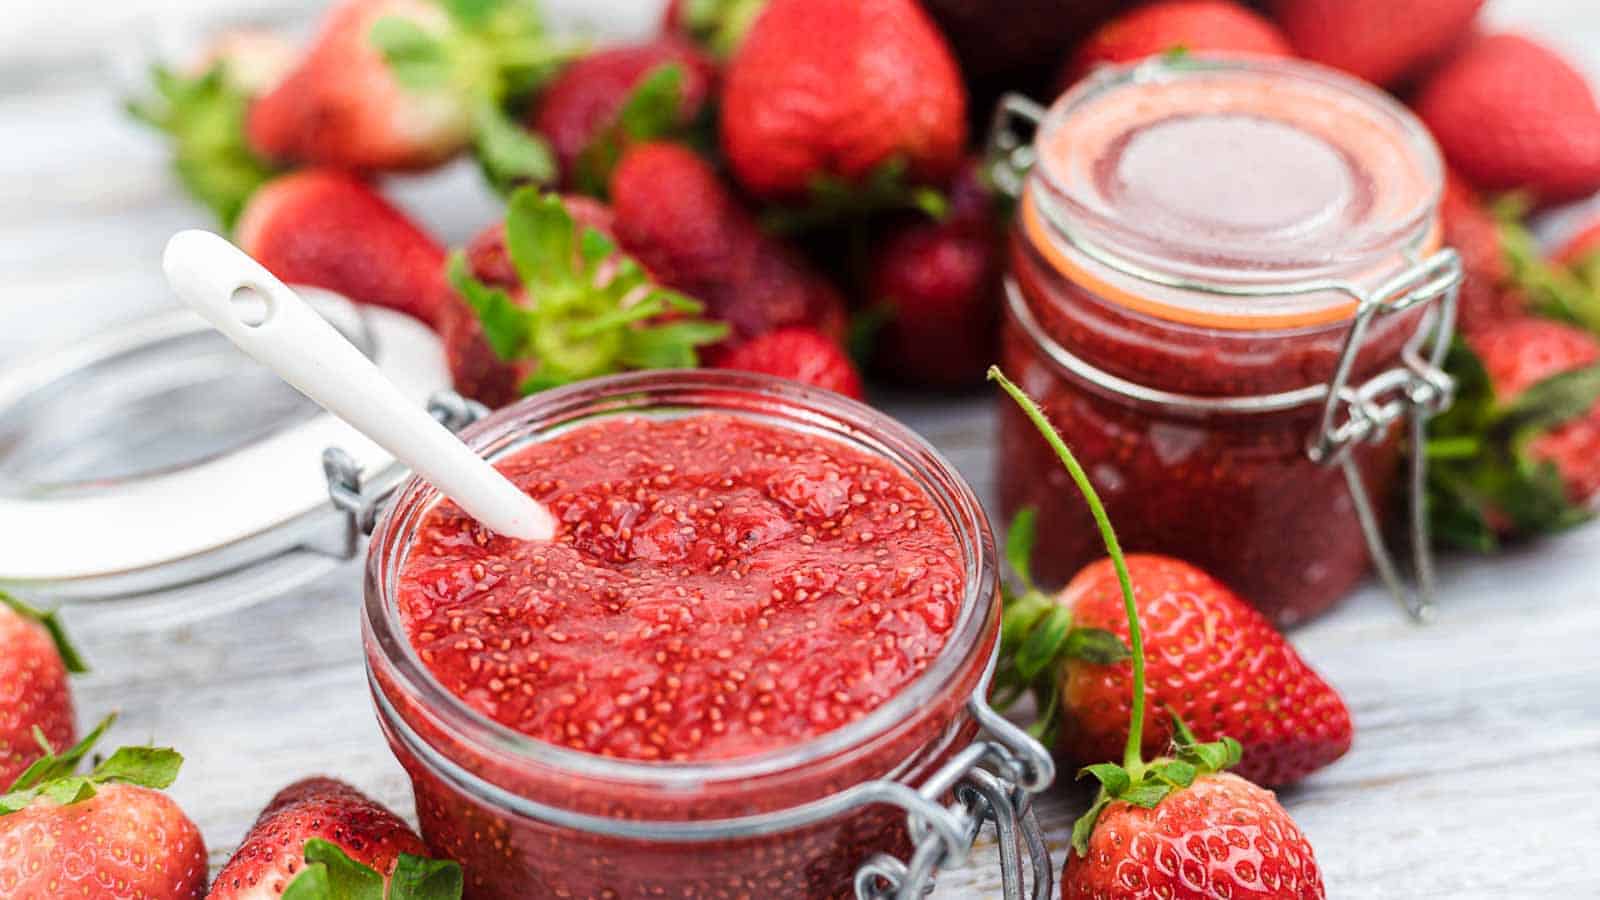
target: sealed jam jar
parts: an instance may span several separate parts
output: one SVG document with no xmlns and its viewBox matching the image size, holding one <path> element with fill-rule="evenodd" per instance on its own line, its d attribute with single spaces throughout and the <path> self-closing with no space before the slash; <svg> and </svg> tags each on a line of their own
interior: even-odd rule
<svg viewBox="0 0 1600 900">
<path fill-rule="evenodd" d="M 1406 587 L 1380 541 L 1395 490 L 1402 419 L 1414 427 L 1449 403 L 1450 380 L 1437 369 L 1450 331 L 1460 261 L 1439 245 L 1440 158 L 1420 123 L 1390 98 L 1348 77 L 1309 63 L 1177 58 L 1102 71 L 1080 83 L 1046 111 L 1013 97 L 1004 102 L 992 141 L 998 181 L 1018 196 L 1003 339 L 1003 367 L 1044 406 L 1091 474 L 1126 549 L 1171 554 L 1207 568 L 1285 626 L 1326 610 L 1365 575 L 1371 558 L 1416 613 L 1427 597 Z M 1015 409 L 1003 405 L 999 425 L 999 487 L 1006 516 L 1028 505 L 1038 509 L 1037 574 L 1058 584 L 1104 550 L 1080 497 L 1045 444 Z M 1426 540 L 1417 503 L 1418 579 L 1427 582 Z M 1420 467 L 1409 476 L 1420 492 Z"/>
<path fill-rule="evenodd" d="M 739 898 L 921 897 L 937 868 L 963 860 L 983 823 L 996 823 L 1008 896 L 1049 897 L 1050 865 L 1026 800 L 1054 776 L 1047 752 L 984 705 L 999 633 L 996 555 L 986 518 L 968 487 L 928 445 L 889 418 L 837 395 L 762 376 L 724 372 L 653 372 L 603 379 L 539 394 L 467 428 L 462 438 L 552 510 L 561 526 L 550 543 L 519 542 L 492 534 L 420 480 L 404 485 L 377 523 L 368 555 L 364 625 L 371 684 L 383 731 L 413 781 L 422 833 L 436 853 L 462 862 L 471 899 L 640 897 Z"/>
</svg>

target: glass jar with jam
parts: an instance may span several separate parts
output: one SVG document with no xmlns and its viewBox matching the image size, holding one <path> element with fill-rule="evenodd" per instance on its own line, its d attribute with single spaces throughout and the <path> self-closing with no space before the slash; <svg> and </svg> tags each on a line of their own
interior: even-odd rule
<svg viewBox="0 0 1600 900">
<path fill-rule="evenodd" d="M 492 534 L 419 479 L 402 487 L 378 520 L 368 554 L 363 624 L 371 684 L 383 731 L 414 783 L 420 826 L 433 851 L 463 864 L 469 898 L 600 897 L 741 898 L 920 897 L 937 868 L 963 859 L 983 822 L 996 822 L 1008 897 L 1049 897 L 1052 873 L 1027 801 L 1053 778 L 1048 753 L 984 704 L 998 638 L 997 560 L 989 525 L 969 488 L 924 441 L 880 413 L 827 392 L 753 374 L 681 371 L 617 376 L 538 394 L 467 428 L 462 438 L 550 509 L 561 525 L 550 543 L 519 542 Z"/>
<path fill-rule="evenodd" d="M 1307 63 L 1177 57 L 1097 72 L 1045 110 L 1012 97 L 1003 105 L 993 138 L 997 180 L 1017 196 L 1002 347 L 1003 366 L 1044 408 L 1074 448 L 1103 497 L 1125 548 L 1180 556 L 1214 573 L 1284 626 L 1324 612 L 1363 578 L 1372 562 L 1417 613 L 1427 598 L 1405 586 L 1381 539 L 1396 487 L 1403 419 L 1419 432 L 1425 417 L 1449 404 L 1451 384 L 1437 368 L 1450 332 L 1460 262 L 1439 244 L 1440 157 L 1420 122 L 1387 96 L 1346 76 Z M 1037 575 L 1059 583 L 1103 552 L 1090 517 L 1054 457 L 1014 408 L 1002 407 L 999 428 L 999 486 L 1003 513 L 1038 509 Z M 1422 536 L 1417 577 L 1429 575 Z M 1034 128 L 1031 143 L 1018 135 L 1022 124 Z"/>
</svg>

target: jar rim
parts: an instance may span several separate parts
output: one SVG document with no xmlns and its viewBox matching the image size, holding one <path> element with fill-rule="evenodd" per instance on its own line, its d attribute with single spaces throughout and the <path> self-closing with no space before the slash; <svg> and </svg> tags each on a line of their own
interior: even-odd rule
<svg viewBox="0 0 1600 900">
<path fill-rule="evenodd" d="M 1345 74 L 1310 62 L 1264 57 L 1156 57 L 1133 65 L 1102 67 L 1063 94 L 1039 119 L 1033 142 L 1034 173 L 1022 195 L 1022 231 L 1068 277 L 1083 275 L 1131 309 L 1174 322 L 1230 330 L 1296 329 L 1348 321 L 1366 294 L 1407 263 L 1428 255 L 1439 243 L 1437 210 L 1443 188 L 1443 160 L 1422 122 L 1391 97 Z M 1276 121 L 1298 135 L 1299 121 L 1274 119 L 1272 109 L 1298 93 L 1328 100 L 1321 117 L 1345 117 L 1362 127 L 1354 130 L 1392 174 L 1382 204 L 1354 224 L 1306 215 L 1321 224 L 1300 234 L 1300 219 L 1264 219 L 1260 229 L 1216 227 L 1214 233 L 1187 221 L 1161 219 L 1170 210 L 1147 211 L 1151 196 L 1094 167 L 1111 157 L 1122 167 L 1142 129 L 1154 130 L 1174 120 Z M 1328 152 L 1342 151 L 1333 138 L 1316 135 Z M 1356 216 L 1359 206 L 1352 200 L 1338 214 Z M 1279 176 L 1298 169 L 1298 163 L 1280 168 Z M 1332 131 L 1331 123 L 1318 120 L 1315 127 Z M 1337 236 L 1330 245 L 1316 241 L 1331 234 Z M 1108 184 L 1127 194 L 1108 193 Z"/>
<path fill-rule="evenodd" d="M 888 458 L 927 491 L 951 526 L 963 556 L 964 591 L 958 617 L 949 637 L 926 669 L 894 695 L 859 719 L 799 742 L 756 754 L 716 760 L 683 762 L 618 759 L 559 746 L 527 735 L 478 712 L 438 681 L 423 663 L 400 622 L 392 588 L 416 523 L 442 498 L 434 487 L 413 476 L 380 515 L 368 548 L 362 617 L 369 644 L 377 646 L 388 677 L 421 702 L 431 718 L 468 746 L 488 749 L 560 773 L 673 789 L 690 789 L 789 771 L 848 752 L 890 732 L 957 679 L 974 652 L 982 647 L 988 608 L 998 591 L 998 555 L 989 522 L 971 488 L 928 442 L 906 426 L 871 407 L 829 391 L 770 376 L 723 370 L 661 370 L 608 376 L 541 392 L 496 412 L 460 433 L 467 445 L 492 460 L 577 426 L 616 416 L 725 412 L 816 435 Z M 370 678 L 374 654 L 367 653 Z"/>
</svg>

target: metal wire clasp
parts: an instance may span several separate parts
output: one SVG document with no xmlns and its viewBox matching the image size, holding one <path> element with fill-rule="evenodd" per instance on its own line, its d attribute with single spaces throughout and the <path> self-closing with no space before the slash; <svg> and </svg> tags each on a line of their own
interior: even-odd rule
<svg viewBox="0 0 1600 900">
<path fill-rule="evenodd" d="M 404 467 L 394 464 L 373 475 L 364 475 L 360 466 L 352 456 L 339 446 L 325 448 L 322 457 L 324 474 L 327 480 L 330 499 L 334 507 L 345 512 L 349 523 L 344 558 L 353 558 L 359 536 L 371 535 L 382 506 L 410 473 Z M 483 404 L 467 399 L 452 391 L 440 391 L 430 397 L 427 406 L 430 415 L 454 433 L 488 415 L 489 411 Z"/>
<path fill-rule="evenodd" d="M 984 824 L 993 822 L 999 847 L 1004 900 L 1049 900 L 1053 887 L 1053 869 L 1041 829 L 1031 806 L 1031 796 L 1046 789 L 1054 780 L 1054 764 L 1046 748 L 987 706 L 987 677 L 968 701 L 969 710 L 982 729 L 985 736 L 955 755 L 916 790 L 897 795 L 892 801 L 906 810 L 914 848 L 909 862 L 881 853 L 865 861 L 856 871 L 855 890 L 858 900 L 916 900 L 932 889 L 937 871 L 965 862 Z M 941 798 L 953 794 L 954 800 L 942 806 Z"/>
</svg>

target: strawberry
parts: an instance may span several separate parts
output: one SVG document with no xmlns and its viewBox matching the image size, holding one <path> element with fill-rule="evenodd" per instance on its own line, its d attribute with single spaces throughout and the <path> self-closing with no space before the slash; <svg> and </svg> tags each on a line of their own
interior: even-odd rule
<svg viewBox="0 0 1600 900">
<path fill-rule="evenodd" d="M 1591 518 L 1600 495 L 1600 340 L 1590 333 L 1553 320 L 1526 316 L 1472 334 L 1453 350 L 1448 365 L 1458 384 L 1455 406 L 1432 422 L 1427 449 L 1430 462 L 1430 513 L 1435 533 L 1444 541 L 1479 550 L 1493 550 L 1501 538 L 1533 535 L 1563 529 Z"/>
<path fill-rule="evenodd" d="M 614 172 L 610 190 L 619 243 L 661 282 L 705 302 L 710 317 L 729 323 L 735 343 L 780 327 L 804 325 L 839 340 L 844 336 L 844 303 L 824 277 L 812 270 L 789 245 L 766 235 L 708 163 L 683 146 L 650 142 L 629 150 Z"/>
<path fill-rule="evenodd" d="M 1582 270 L 1591 267 L 1600 256 L 1600 221 L 1594 221 L 1582 227 L 1562 244 L 1554 255 L 1555 262 L 1572 268 Z"/>
<path fill-rule="evenodd" d="M 426 849 L 421 839 L 396 815 L 343 782 L 322 776 L 293 783 L 274 796 L 214 882 L 207 900 L 266 900 L 292 894 L 294 898 L 372 897 L 459 898 L 463 882 L 458 864 L 424 859 Z M 360 884 L 359 894 L 335 893 L 331 887 Z"/>
<path fill-rule="evenodd" d="M 1477 188 L 1492 191 L 1524 190 L 1537 202 L 1547 204 L 1578 198 L 1600 189 L 1600 107 L 1584 77 L 1556 53 L 1530 39 L 1512 34 L 1495 34 L 1474 39 L 1425 79 L 1414 102 L 1417 113 L 1429 127 L 1450 164 Z"/>
<path fill-rule="evenodd" d="M 56 747 L 69 745 L 75 738 L 74 713 L 67 675 L 88 671 L 54 613 L 37 610 L 0 590 L 0 786 L 8 785 L 44 752 L 35 736 L 36 732 Z"/>
<path fill-rule="evenodd" d="M 1394 86 L 1440 58 L 1468 32 L 1485 0 L 1273 0 L 1269 9 L 1299 55 L 1342 70 L 1379 85 Z"/>
<path fill-rule="evenodd" d="M 1447 172 L 1440 208 L 1444 244 L 1455 249 L 1461 255 L 1463 274 L 1458 297 L 1458 331 L 1469 333 L 1488 328 L 1522 313 L 1527 305 L 1526 296 L 1514 282 L 1512 267 L 1501 222 L 1483 204 L 1476 191 L 1453 172 Z"/>
<path fill-rule="evenodd" d="M 169 135 L 173 148 L 173 167 L 181 183 L 194 198 L 213 212 L 224 227 L 232 230 L 246 202 L 257 189 L 278 174 L 278 168 L 255 152 L 245 140 L 244 125 L 251 100 L 279 83 L 292 61 L 293 48 L 275 37 L 254 33 L 235 33 L 219 38 L 190 71 L 176 71 L 160 64 L 151 68 L 153 96 L 129 101 L 125 107 L 133 117 Z"/>
<path fill-rule="evenodd" d="M 1219 897 L 1322 898 L 1327 894 L 1311 846 L 1272 793 L 1224 770 L 1242 762 L 1244 747 L 1230 735 L 1201 744 L 1178 712 L 1172 712 L 1172 755 L 1147 761 L 1143 751 L 1149 683 L 1179 694 L 1177 700 L 1213 711 L 1231 704 L 1262 705 L 1261 711 L 1272 715 L 1285 698 L 1305 695 L 1262 690 L 1255 680 L 1275 675 L 1278 665 L 1298 662 L 1291 651 L 1260 656 L 1244 678 L 1212 692 L 1205 676 L 1210 656 L 1227 652 L 1234 645 L 1261 648 L 1269 643 L 1247 623 L 1236 633 L 1235 618 L 1205 619 L 1204 600 L 1219 594 L 1214 584 L 1178 563 L 1166 568 L 1175 589 L 1165 594 L 1202 620 L 1185 628 L 1184 643 L 1159 648 L 1164 624 L 1151 635 L 1151 655 L 1171 668 L 1149 672 L 1137 582 L 1152 583 L 1133 572 L 1087 474 L 1036 404 L 994 367 L 991 374 L 1044 437 L 1084 496 L 1104 540 L 1110 560 L 1094 567 L 1081 587 L 1086 615 L 1119 601 L 1129 649 L 1102 630 L 1079 631 L 1081 645 L 1126 653 L 1128 676 L 1119 693 L 1099 696 L 1088 715 L 1110 721 L 1106 709 L 1126 707 L 1121 763 L 1097 762 L 1079 771 L 1101 783 L 1095 801 L 1075 823 L 1061 881 L 1062 900 L 1163 897 L 1196 900 Z M 1035 635 L 1070 632 L 1060 625 L 1029 633 L 1027 643 L 1048 645 Z M 1007 608 L 1004 628 L 1014 625 L 1017 607 Z M 1237 603 L 1239 611 L 1255 615 L 1248 605 Z"/>
<path fill-rule="evenodd" d="M 1248 897 L 1254 900 L 1309 900 L 1326 897 L 1326 889 L 1310 843 L 1272 793 L 1232 773 L 1203 774 L 1151 806 L 1129 798 L 1113 800 L 1100 809 L 1086 839 L 1073 846 L 1061 875 L 1061 900 L 1151 897 L 1197 900 L 1224 897 Z"/>
<path fill-rule="evenodd" d="M 884 317 L 871 352 L 873 367 L 894 379 L 916 385 L 948 387 L 975 383 L 996 356 L 1001 280 L 1000 244 L 1002 232 L 994 202 L 975 162 L 963 170 L 949 191 L 949 209 L 942 221 L 915 219 L 901 224 L 882 238 L 874 252 L 867 283 L 873 314 Z"/>
<path fill-rule="evenodd" d="M 485 171 L 496 183 L 551 179 L 555 169 L 547 146 L 519 128 L 507 113 L 553 74 L 570 51 L 545 39 L 535 9 L 519 0 L 342 0 L 328 12 L 312 45 L 292 72 L 251 105 L 246 128 L 251 147 L 271 160 L 363 171 L 426 169 L 446 161 L 474 142 Z"/>
<path fill-rule="evenodd" d="M 1233 0 L 1161 0 L 1135 8 L 1106 23 L 1088 37 L 1068 62 L 1061 81 L 1063 89 L 1098 65 L 1125 63 L 1177 49 L 1195 53 L 1285 57 L 1294 55 L 1285 37 L 1270 21 Z"/>
<path fill-rule="evenodd" d="M 159 791 L 174 782 L 183 757 L 169 748 L 123 747 L 82 776 L 73 773 L 111 723 L 110 717 L 79 744 L 57 755 L 44 741 L 45 754 L 26 770 L 0 799 L 0 895 L 12 900 L 51 900 L 68 897 L 101 898 L 147 898 L 151 900 L 197 900 L 204 894 L 207 874 L 206 851 L 200 831 L 171 799 Z"/>
<path fill-rule="evenodd" d="M 620 252 L 603 229 L 582 219 L 604 220 L 603 207 L 522 188 L 511 197 L 503 230 L 482 234 L 469 252 L 456 253 L 449 262 L 449 278 L 463 305 L 446 313 L 442 329 L 457 389 L 488 404 L 502 404 L 522 393 L 627 369 L 684 368 L 698 365 L 697 348 L 726 338 L 728 326 L 695 318 L 704 308 L 700 302 L 652 283 L 638 263 Z"/>
<path fill-rule="evenodd" d="M 693 122 L 705 106 L 716 74 L 712 61 L 684 40 L 665 38 L 646 43 L 616 46 L 597 50 L 573 62 L 544 90 L 530 124 L 548 140 L 559 164 L 564 185 L 591 194 L 604 194 L 612 167 L 628 144 L 665 137 Z"/>
<path fill-rule="evenodd" d="M 334 291 L 354 301 L 391 308 L 433 324 L 446 291 L 443 281 L 445 250 L 368 184 L 348 174 L 332 170 L 310 169 L 281 176 L 255 193 L 240 217 L 235 237 L 238 245 L 285 282 L 311 285 Z"/>
<path fill-rule="evenodd" d="M 913 0 L 769 0 L 727 67 L 720 119 L 721 145 L 732 173 L 750 193 L 766 199 L 801 201 L 821 183 L 864 184 L 886 166 L 900 167 L 912 182 L 936 182 L 952 176 L 960 165 L 967 138 L 965 90 L 951 52 L 933 23 Z"/>
<path fill-rule="evenodd" d="M 830 390 L 856 400 L 864 400 L 864 391 L 860 377 L 849 357 L 838 343 L 814 329 L 795 327 L 787 327 L 763 334 L 720 355 L 715 362 L 718 368 L 755 372 L 785 378 Z"/>
<path fill-rule="evenodd" d="M 1208 574 L 1184 562 L 1162 556 L 1135 554 L 1126 559 L 1143 627 L 1150 684 L 1146 695 L 1151 706 L 1181 718 L 1203 739 L 1236 736 L 1247 754 L 1238 772 L 1255 782 L 1274 785 L 1290 784 L 1339 759 L 1352 745 L 1353 727 L 1349 711 L 1336 691 L 1303 661 L 1263 615 Z M 1007 617 L 1020 652 L 1017 670 L 1029 672 L 1047 714 L 1041 731 L 1054 732 L 1064 757 L 1088 763 L 1114 759 L 1127 739 L 1130 667 L 1127 662 L 1077 650 L 1070 628 L 1124 640 L 1129 636 L 1116 573 L 1109 559 L 1085 566 L 1056 598 L 1046 598 L 1030 588 L 1013 601 Z M 1146 714 L 1143 751 L 1156 754 L 1173 739 L 1167 716 Z M 1017 517 L 1024 532 L 1032 526 L 1031 516 Z M 1025 551 L 1012 558 L 1025 567 Z"/>
</svg>

